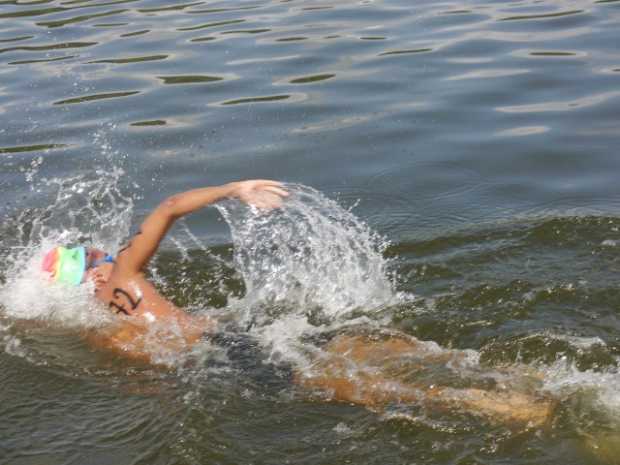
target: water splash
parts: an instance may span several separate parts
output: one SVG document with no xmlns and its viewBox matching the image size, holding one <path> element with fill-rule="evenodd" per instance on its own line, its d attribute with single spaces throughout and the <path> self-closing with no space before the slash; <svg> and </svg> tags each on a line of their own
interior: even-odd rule
<svg viewBox="0 0 620 465">
<path fill-rule="evenodd" d="M 360 309 L 371 310 L 394 302 L 396 296 L 388 268 L 388 261 L 381 255 L 388 243 L 383 238 L 373 232 L 350 212 L 312 188 L 290 183 L 286 188 L 291 193 L 283 208 L 266 213 L 237 203 L 228 202 L 216 205 L 230 226 L 234 245 L 235 266 L 244 279 L 247 291 L 242 303 L 253 313 L 260 305 L 287 307 L 295 313 L 314 311 L 326 322 L 346 318 L 352 311 Z"/>
<path fill-rule="evenodd" d="M 290 194 L 282 208 L 266 213 L 235 202 L 226 202 L 216 205 L 230 226 L 234 247 L 234 264 L 245 283 L 246 295 L 238 301 L 231 299 L 231 306 L 238 311 L 240 324 L 251 328 L 250 332 L 271 352 L 272 359 L 284 359 L 300 366 L 308 362 L 304 354 L 309 349 L 301 341 L 304 336 L 345 327 L 354 324 L 376 324 L 381 317 L 381 309 L 400 301 L 402 297 L 395 291 L 388 261 L 382 254 L 388 243 L 350 212 L 312 188 L 296 184 L 287 184 L 286 188 Z"/>
<path fill-rule="evenodd" d="M 41 179 L 36 181 L 36 192 L 44 198 L 38 201 L 46 206 L 25 209 L 7 217 L 0 229 L 2 238 L 0 249 L 5 266 L 3 270 L 5 283 L 0 287 L 0 301 L 5 315 L 13 319 L 44 320 L 70 327 L 90 327 L 105 321 L 106 314 L 98 309 L 92 298 L 92 287 L 88 284 L 72 288 L 48 282 L 48 278 L 41 270 L 40 264 L 45 253 L 59 244 L 86 244 L 113 252 L 117 250 L 129 231 L 133 206 L 133 199 L 124 193 L 121 187 L 124 173 L 119 167 L 109 170 L 97 169 L 92 172 L 64 178 Z"/>
<path fill-rule="evenodd" d="M 558 361 L 550 366 L 543 368 L 544 380 L 544 388 L 557 397 L 562 398 L 577 395 L 588 398 L 592 407 L 609 415 L 616 427 L 620 429 L 620 422 L 616 419 L 620 411 L 620 393 L 617 388 L 620 381 L 620 372 L 617 367 L 608 367 L 602 370 L 598 369 L 579 370 L 576 365 L 565 357 L 561 357 Z M 620 357 L 616 357 L 617 361 L 620 365 Z"/>
</svg>

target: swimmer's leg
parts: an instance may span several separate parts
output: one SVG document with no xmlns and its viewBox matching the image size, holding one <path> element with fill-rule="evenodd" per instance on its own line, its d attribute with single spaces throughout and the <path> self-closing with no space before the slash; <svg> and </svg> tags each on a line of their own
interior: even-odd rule
<svg viewBox="0 0 620 465">
<path fill-rule="evenodd" d="M 532 395 L 511 391 L 485 390 L 473 388 L 462 389 L 440 388 L 427 390 L 427 398 L 435 400 L 441 405 L 449 406 L 458 409 L 463 409 L 471 413 L 486 417 L 489 421 L 519 424 L 535 427 L 544 425 L 550 419 L 556 403 L 548 398 L 540 398 Z"/>
<path fill-rule="evenodd" d="M 423 343 L 414 337 L 403 334 L 394 334 L 387 337 L 383 336 L 349 335 L 343 334 L 335 337 L 324 348 L 325 352 L 342 356 L 353 362 L 368 365 L 380 364 L 388 360 L 394 360 L 400 357 L 410 357 L 423 359 L 424 362 L 437 364 L 456 363 L 465 360 L 466 356 L 464 351 L 443 349 L 439 350 L 429 350 L 428 346 L 432 344 L 438 348 L 434 343 Z"/>
<path fill-rule="evenodd" d="M 324 350 L 315 360 L 311 370 L 303 374 L 297 373 L 294 378 L 298 384 L 306 388 L 327 393 L 331 399 L 363 405 L 374 409 L 389 403 L 416 403 L 439 408 L 451 408 L 457 410 L 465 410 L 485 417 L 492 421 L 508 422 L 538 426 L 546 422 L 550 416 L 553 408 L 553 401 L 513 391 L 489 391 L 473 388 L 459 389 L 431 386 L 420 386 L 410 383 L 401 382 L 397 378 L 384 374 L 381 364 L 395 358 L 410 356 L 420 357 L 421 343 L 414 338 L 400 337 L 384 339 L 369 339 L 364 336 L 353 336 L 343 335 L 335 338 L 326 345 Z M 447 353 L 430 355 L 433 362 L 454 358 L 459 358 L 459 351 L 444 351 Z"/>
<path fill-rule="evenodd" d="M 520 424 L 531 426 L 541 426 L 549 420 L 553 410 L 554 401 L 512 391 L 488 391 L 474 388 L 456 389 L 440 387 L 420 387 L 407 383 L 403 383 L 374 374 L 359 371 L 353 375 L 344 376 L 340 373 L 334 377 L 329 373 L 314 375 L 296 374 L 295 379 L 296 383 L 308 389 L 317 390 L 327 393 L 332 400 L 348 402 L 376 409 L 390 403 L 417 403 L 433 408 L 447 408 L 466 411 L 470 413 L 482 416 L 493 422 L 500 422 Z"/>
</svg>

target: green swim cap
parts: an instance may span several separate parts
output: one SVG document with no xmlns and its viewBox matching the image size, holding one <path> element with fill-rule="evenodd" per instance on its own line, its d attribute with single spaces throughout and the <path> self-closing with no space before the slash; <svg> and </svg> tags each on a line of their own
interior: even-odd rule
<svg viewBox="0 0 620 465">
<path fill-rule="evenodd" d="M 49 272 L 54 280 L 65 284 L 78 285 L 81 283 L 86 267 L 86 252 L 84 246 L 79 246 L 74 248 L 57 247 L 47 253 L 43 261 L 43 270 Z"/>
</svg>

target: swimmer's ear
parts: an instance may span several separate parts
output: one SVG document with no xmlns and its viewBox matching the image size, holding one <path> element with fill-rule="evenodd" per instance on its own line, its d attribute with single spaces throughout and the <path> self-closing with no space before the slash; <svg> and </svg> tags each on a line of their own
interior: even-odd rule
<svg viewBox="0 0 620 465">
<path fill-rule="evenodd" d="M 93 282 L 95 286 L 95 291 L 97 292 L 103 288 L 107 284 L 111 270 L 106 273 L 104 270 L 97 267 L 98 268 L 91 269 L 86 272 L 85 279 Z"/>
</svg>

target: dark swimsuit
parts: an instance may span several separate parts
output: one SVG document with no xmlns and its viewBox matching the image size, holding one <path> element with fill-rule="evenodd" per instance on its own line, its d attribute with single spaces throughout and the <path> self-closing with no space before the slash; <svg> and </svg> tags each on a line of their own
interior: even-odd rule
<svg viewBox="0 0 620 465">
<path fill-rule="evenodd" d="M 220 333 L 202 335 L 204 340 L 219 348 L 224 349 L 229 363 L 220 362 L 223 366 L 227 365 L 235 370 L 240 377 L 246 379 L 251 383 L 279 391 L 291 387 L 293 374 L 291 366 L 287 364 L 276 364 L 267 360 L 267 356 L 261 349 L 257 341 L 247 334 L 231 332 L 218 332 Z"/>
</svg>

